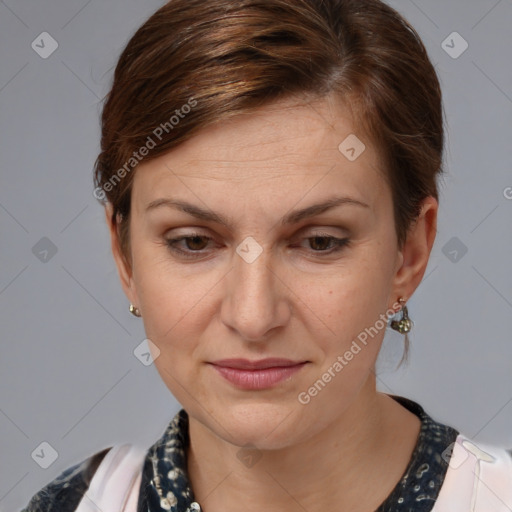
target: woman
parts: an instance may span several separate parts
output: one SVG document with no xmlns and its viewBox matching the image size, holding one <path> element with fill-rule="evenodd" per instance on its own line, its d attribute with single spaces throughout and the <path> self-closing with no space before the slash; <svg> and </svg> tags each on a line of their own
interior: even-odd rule
<svg viewBox="0 0 512 512">
<path fill-rule="evenodd" d="M 120 58 L 102 116 L 102 148 L 96 164 L 96 196 L 104 201 L 113 254 L 132 314 L 142 319 L 156 367 L 166 385 L 183 407 L 149 451 L 127 445 L 104 450 L 69 469 L 34 496 L 25 510 L 186 511 L 308 511 L 333 510 L 368 511 L 512 510 L 512 458 L 504 449 L 474 444 L 452 427 L 438 423 L 414 401 L 377 392 L 374 368 L 387 325 L 406 336 L 412 326 L 406 305 L 424 275 L 436 232 L 438 201 L 436 178 L 442 172 L 443 124 L 439 79 L 417 34 L 398 13 L 378 0 L 171 0 L 135 33 Z"/>
</svg>

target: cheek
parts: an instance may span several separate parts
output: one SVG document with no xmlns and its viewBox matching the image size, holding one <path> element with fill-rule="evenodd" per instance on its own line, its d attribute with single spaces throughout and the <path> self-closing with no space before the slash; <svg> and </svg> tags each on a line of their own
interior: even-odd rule
<svg viewBox="0 0 512 512">
<path fill-rule="evenodd" d="M 144 271 L 139 273 L 139 297 L 143 314 L 144 327 L 146 335 L 159 349 L 159 355 L 153 362 L 163 381 L 174 396 L 181 403 L 188 403 L 190 399 L 189 392 L 193 390 L 198 399 L 200 394 L 194 382 L 197 372 L 197 354 L 201 332 L 207 328 L 200 322 L 207 321 L 207 314 L 204 309 L 208 301 L 204 291 L 209 289 L 189 280 L 185 281 L 177 272 L 169 272 L 166 265 L 148 265 Z"/>
<path fill-rule="evenodd" d="M 206 328 L 208 317 L 205 309 L 209 302 L 206 290 L 210 287 L 200 285 L 196 282 L 185 282 L 175 275 L 173 278 L 161 276 L 156 278 L 152 275 L 143 280 L 143 285 L 140 289 L 139 296 L 142 310 L 145 329 L 147 336 L 157 344 L 162 352 L 168 353 L 185 351 L 190 353 L 193 349 L 199 333 Z"/>
<path fill-rule="evenodd" d="M 338 340 L 337 344 L 342 346 L 348 343 L 358 335 L 361 331 L 374 325 L 381 315 L 386 312 L 391 279 L 390 266 L 383 255 L 379 258 L 376 254 L 375 246 L 365 251 L 360 251 L 358 255 L 330 274 L 329 279 L 315 280 L 300 285 L 300 279 L 295 279 L 297 293 L 304 305 L 300 307 L 312 318 L 317 317 L 317 323 L 326 334 L 325 339 Z"/>
<path fill-rule="evenodd" d="M 188 275 L 179 265 L 173 263 L 164 246 L 151 240 L 146 239 L 143 235 L 136 232 L 133 237 L 133 278 L 145 324 L 148 337 L 152 336 L 158 341 L 162 342 L 169 338 L 178 337 L 173 333 L 180 332 L 180 339 L 183 335 L 183 330 L 193 317 L 196 319 L 201 317 L 202 300 L 207 293 L 210 287 L 203 279 Z"/>
<path fill-rule="evenodd" d="M 281 292 L 291 306 L 293 313 L 292 322 L 300 324 L 298 328 L 309 332 L 303 335 L 325 355 L 325 364 L 333 362 L 333 356 L 342 355 L 350 348 L 352 341 L 376 324 L 380 315 L 386 311 L 389 289 L 391 264 L 383 246 L 369 240 L 360 243 L 356 251 L 327 272 L 314 275 L 296 272 L 291 268 L 281 269 L 281 277 L 285 283 L 289 283 Z M 225 272 L 220 271 L 191 272 L 193 264 L 187 265 L 185 270 L 167 256 L 163 247 L 140 241 L 134 236 L 133 251 L 133 273 L 147 337 L 155 343 L 161 352 L 155 364 L 180 373 L 191 366 L 202 335 L 218 312 L 227 291 L 220 292 L 223 287 L 222 278 Z M 357 358 L 365 366 L 376 356 L 374 347 L 383 336 L 385 329 L 379 329 L 379 334 L 368 338 L 374 343 L 369 343 Z"/>
</svg>

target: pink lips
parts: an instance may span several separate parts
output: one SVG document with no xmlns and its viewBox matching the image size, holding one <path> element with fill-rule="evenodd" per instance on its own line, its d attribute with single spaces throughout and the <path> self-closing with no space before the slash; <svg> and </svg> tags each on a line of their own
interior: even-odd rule
<svg viewBox="0 0 512 512">
<path fill-rule="evenodd" d="M 305 361 L 301 362 L 278 358 L 268 358 L 257 361 L 251 361 L 244 359 L 227 359 L 215 361 L 210 363 L 221 376 L 236 386 L 242 389 L 251 390 L 266 389 L 291 376 L 302 368 L 306 363 Z"/>
</svg>

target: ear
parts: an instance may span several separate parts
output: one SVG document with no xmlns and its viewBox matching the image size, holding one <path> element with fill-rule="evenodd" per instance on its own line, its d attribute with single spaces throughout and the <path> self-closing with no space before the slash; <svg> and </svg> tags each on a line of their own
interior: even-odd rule
<svg viewBox="0 0 512 512">
<path fill-rule="evenodd" d="M 430 255 L 435 239 L 437 232 L 437 223 L 438 203 L 434 197 L 430 196 L 423 201 L 421 210 L 419 216 L 409 229 L 404 247 L 399 251 L 396 274 L 393 280 L 393 290 L 395 299 L 402 296 L 408 300 L 412 295 L 420 283 L 427 267 Z"/>
<path fill-rule="evenodd" d="M 119 227 L 116 219 L 112 220 L 113 207 L 111 203 L 106 203 L 105 210 L 106 222 L 109 230 L 111 243 L 112 254 L 116 265 L 123 290 L 131 304 L 138 307 L 138 300 L 133 278 L 131 266 L 125 257 L 121 249 L 119 233 Z"/>
</svg>

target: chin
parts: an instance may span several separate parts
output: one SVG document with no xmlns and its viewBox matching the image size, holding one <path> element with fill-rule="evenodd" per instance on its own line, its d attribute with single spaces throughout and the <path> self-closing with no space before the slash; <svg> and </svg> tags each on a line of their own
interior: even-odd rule
<svg viewBox="0 0 512 512">
<path fill-rule="evenodd" d="M 219 435 L 223 437 L 229 432 L 231 439 L 225 439 L 240 447 L 252 445 L 261 449 L 279 449 L 290 445 L 293 438 L 297 431 L 297 411 L 294 405 L 287 406 L 281 403 L 273 403 L 262 401 L 246 401 L 228 405 L 224 403 L 222 411 L 214 413 L 215 417 L 222 418 L 222 423 L 227 430 L 219 432 L 215 425 L 212 425 Z"/>
</svg>

